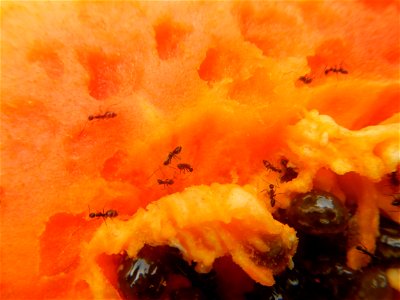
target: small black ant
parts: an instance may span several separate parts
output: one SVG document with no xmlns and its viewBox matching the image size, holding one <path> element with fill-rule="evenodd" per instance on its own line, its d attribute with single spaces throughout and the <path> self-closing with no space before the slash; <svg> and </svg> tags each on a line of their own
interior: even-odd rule
<svg viewBox="0 0 400 300">
<path fill-rule="evenodd" d="M 325 69 L 324 73 L 326 74 L 324 75 L 328 75 L 331 72 L 337 73 L 348 74 L 349 72 L 341 67 L 340 68 L 332 67 L 331 68 Z"/>
<path fill-rule="evenodd" d="M 88 120 L 86 121 L 84 126 L 82 130 L 79 135 L 80 136 L 82 135 L 86 127 L 87 123 L 88 122 L 92 121 L 96 119 L 111 119 L 116 117 L 118 115 L 114 112 L 110 111 L 106 111 L 104 114 L 90 115 L 88 116 Z"/>
<path fill-rule="evenodd" d="M 282 172 L 282 170 L 272 165 L 269 161 L 265 160 L 263 160 L 263 163 L 266 168 L 270 170 L 275 172 L 280 173 Z"/>
<path fill-rule="evenodd" d="M 181 164 L 177 164 L 177 168 L 184 173 L 187 171 L 189 172 L 193 172 L 193 167 L 190 165 L 186 163 L 179 163 Z"/>
<path fill-rule="evenodd" d="M 307 75 L 301 76 L 297 79 L 301 81 L 305 84 L 310 84 L 312 82 L 313 78 L 306 74 Z"/>
<path fill-rule="evenodd" d="M 90 213 L 89 216 L 91 218 L 97 218 L 101 217 L 105 219 L 106 218 L 113 218 L 118 216 L 118 212 L 115 210 L 109 209 L 111 210 L 109 210 L 105 212 L 99 212 L 93 213 L 95 212 Z"/>
<path fill-rule="evenodd" d="M 379 257 L 378 257 L 372 253 L 367 250 L 364 246 L 357 245 L 355 248 L 359 251 L 366 255 L 367 255 L 372 259 L 377 259 L 378 261 Z"/>
<path fill-rule="evenodd" d="M 158 179 L 157 181 L 159 185 L 164 185 L 165 188 L 166 186 L 174 184 L 174 180 L 173 179 L 169 179 L 161 180 L 163 179 Z"/>
<path fill-rule="evenodd" d="M 166 166 L 170 164 L 173 158 L 175 157 L 181 152 L 182 148 L 181 146 L 177 146 L 173 151 L 169 153 L 167 158 L 164 162 L 163 164 Z"/>
<path fill-rule="evenodd" d="M 270 203 L 271 207 L 274 207 L 276 202 L 275 196 L 276 198 L 276 193 L 275 186 L 273 184 L 269 184 L 269 190 L 267 191 L 267 195 L 268 195 L 270 199 Z"/>
<path fill-rule="evenodd" d="M 283 182 L 287 182 L 291 181 L 296 178 L 297 178 L 298 174 L 298 173 L 295 169 L 295 168 L 288 166 L 289 161 L 288 159 L 283 157 L 280 162 L 284 170 L 284 174 L 281 176 L 280 181 Z"/>
<path fill-rule="evenodd" d="M 118 115 L 116 113 L 111 111 L 108 111 L 103 114 L 95 115 L 89 115 L 88 117 L 88 121 L 91 121 L 95 119 L 109 119 L 114 118 Z"/>
</svg>

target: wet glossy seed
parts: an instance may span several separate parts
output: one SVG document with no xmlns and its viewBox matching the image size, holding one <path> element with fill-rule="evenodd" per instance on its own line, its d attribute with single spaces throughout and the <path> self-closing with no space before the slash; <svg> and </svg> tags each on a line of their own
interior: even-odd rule
<svg viewBox="0 0 400 300">
<path fill-rule="evenodd" d="M 217 299 L 217 286 L 216 275 L 214 271 L 204 274 L 200 274 L 195 271 L 195 264 L 190 264 L 183 259 L 182 255 L 178 249 L 167 246 L 161 246 L 153 247 L 146 244 L 139 252 L 136 258 L 130 258 L 125 255 L 123 262 L 119 267 L 118 274 L 118 281 L 120 294 L 123 299 L 169 299 L 168 296 L 172 299 L 208 299 L 212 300 Z M 181 276 L 187 279 L 192 284 L 192 288 L 177 288 L 175 280 L 177 276 Z"/>
<path fill-rule="evenodd" d="M 174 268 L 181 259 L 180 254 L 178 249 L 172 248 L 167 246 L 153 247 L 145 245 L 139 252 L 136 258 L 130 258 L 126 256 L 118 271 L 118 277 L 119 289 L 125 299 L 148 299 L 158 299 L 163 293 L 167 285 L 169 274 L 174 271 Z"/>
<path fill-rule="evenodd" d="M 357 287 L 354 293 L 354 299 L 372 300 L 381 299 L 393 299 L 393 289 L 389 286 L 388 280 L 384 271 L 378 268 L 370 268 L 372 269 L 365 270 L 360 277 L 358 282 Z"/>
<path fill-rule="evenodd" d="M 382 260 L 386 260 L 392 264 L 397 264 L 395 265 L 400 266 L 400 225 L 390 220 L 381 217 L 380 222 L 380 234 L 377 240 L 377 246 L 376 253 Z"/>
<path fill-rule="evenodd" d="M 161 263 L 146 258 L 130 259 L 129 258 L 124 261 L 122 269 L 119 273 L 119 284 L 120 290 L 126 299 L 135 299 L 135 296 L 141 298 L 158 298 L 163 292 L 166 286 L 167 280 L 164 267 Z"/>
<path fill-rule="evenodd" d="M 314 190 L 305 194 L 302 194 L 295 198 L 288 210 L 288 215 L 289 223 L 296 229 L 309 234 L 318 235 L 335 234 L 343 232 L 347 226 L 349 216 L 347 208 L 341 202 L 341 201 L 332 194 L 322 191 L 318 191 Z"/>
</svg>

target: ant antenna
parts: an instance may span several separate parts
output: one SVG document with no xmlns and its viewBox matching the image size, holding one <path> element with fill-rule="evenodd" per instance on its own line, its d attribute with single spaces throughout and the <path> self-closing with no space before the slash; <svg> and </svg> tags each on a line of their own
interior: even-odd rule
<svg viewBox="0 0 400 300">
<path fill-rule="evenodd" d="M 355 248 L 362 253 L 369 256 L 372 259 L 379 260 L 379 257 L 378 257 L 374 254 L 369 251 L 365 246 L 361 245 L 357 245 Z"/>
</svg>

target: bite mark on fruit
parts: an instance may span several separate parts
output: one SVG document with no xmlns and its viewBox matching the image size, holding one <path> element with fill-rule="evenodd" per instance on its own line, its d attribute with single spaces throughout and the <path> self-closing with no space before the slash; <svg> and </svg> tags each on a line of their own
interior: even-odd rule
<svg viewBox="0 0 400 300">
<path fill-rule="evenodd" d="M 162 20 L 154 26 L 157 51 L 160 59 L 165 60 L 172 58 L 178 55 L 180 51 L 180 46 L 184 41 L 186 37 L 192 30 L 192 28 L 184 24 L 177 23 L 167 18 Z"/>
<path fill-rule="evenodd" d="M 90 96 L 98 100 L 104 100 L 116 94 L 120 91 L 122 80 L 120 71 L 123 61 L 118 55 L 109 55 L 100 50 L 90 50 L 79 54 L 80 62 L 89 74 L 88 88 Z"/>
</svg>

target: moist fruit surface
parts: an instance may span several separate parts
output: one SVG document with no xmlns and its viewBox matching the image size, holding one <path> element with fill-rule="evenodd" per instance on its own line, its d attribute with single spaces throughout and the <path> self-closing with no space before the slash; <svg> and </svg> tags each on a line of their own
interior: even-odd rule
<svg viewBox="0 0 400 300">
<path fill-rule="evenodd" d="M 200 297 L 216 294 L 225 299 L 294 292 L 297 288 L 289 278 L 302 274 L 298 286 L 337 298 L 346 290 L 324 292 L 332 282 L 345 282 L 357 288 L 346 291 L 351 295 L 381 295 L 394 292 L 389 289 L 369 293 L 366 282 L 376 279 L 399 289 L 398 250 L 395 240 L 399 221 L 400 107 L 399 63 L 400 54 L 399 1 L 362 1 L 236 2 L 1 2 L 1 243 L 0 294 L 2 299 L 63 299 L 120 298 L 118 271 L 125 258 L 134 262 L 142 246 L 178 248 L 183 260 L 198 272 L 215 272 L 208 283 L 212 290 L 209 294 L 199 280 L 173 270 L 166 292 L 171 298 Z M 293 203 L 295 208 L 315 207 L 313 203 L 299 204 L 297 199 L 317 190 L 334 196 L 335 209 L 321 212 L 325 221 L 339 221 L 332 232 L 298 227 L 296 214 L 306 215 L 305 211 L 290 211 Z M 334 264 L 313 274 L 312 248 L 308 242 L 315 238 L 322 248 L 340 240 L 337 258 L 327 251 Z M 206 239 L 209 227 L 216 241 Z M 268 269 L 268 278 L 259 275 L 262 268 Z M 294 269 L 284 271 L 291 263 L 293 254 Z"/>
</svg>

